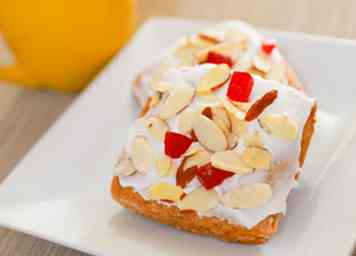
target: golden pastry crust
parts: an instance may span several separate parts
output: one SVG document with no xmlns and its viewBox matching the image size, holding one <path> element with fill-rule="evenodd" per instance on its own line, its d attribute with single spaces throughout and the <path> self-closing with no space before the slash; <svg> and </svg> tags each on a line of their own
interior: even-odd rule
<svg viewBox="0 0 356 256">
<path fill-rule="evenodd" d="M 245 226 L 228 223 L 227 221 L 219 219 L 215 217 L 199 217 L 195 211 L 183 211 L 174 206 L 167 206 L 150 200 L 146 200 L 142 197 L 130 187 L 122 187 L 120 184 L 119 177 L 115 176 L 112 181 L 111 192 L 114 199 L 123 206 L 127 208 L 159 222 L 165 224 L 171 225 L 179 229 L 199 234 L 210 235 L 228 242 L 238 242 L 246 244 L 262 244 L 269 240 L 273 234 L 277 231 L 278 225 L 282 214 L 277 214 L 269 216 L 251 229 L 247 229 Z"/>
<path fill-rule="evenodd" d="M 252 228 L 248 229 L 241 225 L 232 224 L 227 221 L 214 217 L 199 217 L 195 211 L 179 210 L 177 207 L 164 205 L 150 200 L 146 200 L 142 197 L 130 187 L 121 187 L 119 177 L 115 176 L 112 181 L 111 192 L 114 199 L 123 206 L 154 220 L 164 224 L 168 224 L 177 228 L 199 234 L 208 235 L 229 242 L 237 242 L 245 244 L 262 244 L 266 242 L 277 232 L 279 223 L 283 214 L 278 214 L 270 215 Z M 300 167 L 304 162 L 309 144 L 314 131 L 315 117 L 317 108 L 314 104 L 303 130 L 301 145 L 301 151 L 299 159 Z M 286 70 L 289 86 L 293 87 L 304 92 L 304 88 L 294 72 L 286 62 Z M 140 82 L 141 76 L 139 76 L 133 85 L 136 96 L 140 89 Z M 145 103 L 142 110 L 141 115 L 143 115 L 149 110 L 150 104 L 150 98 Z"/>
</svg>

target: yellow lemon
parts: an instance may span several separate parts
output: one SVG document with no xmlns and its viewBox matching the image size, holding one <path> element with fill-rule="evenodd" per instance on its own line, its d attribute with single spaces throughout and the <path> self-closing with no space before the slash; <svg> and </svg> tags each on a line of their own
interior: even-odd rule
<svg viewBox="0 0 356 256">
<path fill-rule="evenodd" d="M 2 0 L 0 6 L 0 31 L 4 36 L 10 48 L 16 57 L 16 63 L 11 67 L 0 68 L 0 79 L 19 82 L 31 87 L 44 87 L 68 91 L 74 91 L 83 88 L 128 39 L 134 29 L 135 19 L 135 5 L 134 0 L 17 0 Z"/>
</svg>

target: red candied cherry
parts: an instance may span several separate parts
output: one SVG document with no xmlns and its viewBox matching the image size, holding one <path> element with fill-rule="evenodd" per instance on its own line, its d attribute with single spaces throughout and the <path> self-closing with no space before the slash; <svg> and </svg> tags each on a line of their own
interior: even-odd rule
<svg viewBox="0 0 356 256">
<path fill-rule="evenodd" d="M 251 94 L 254 83 L 253 77 L 248 73 L 247 72 L 243 72 L 235 71 L 232 75 L 229 87 L 227 91 L 227 94 L 228 98 L 234 101 L 243 102 L 248 102 L 250 94 Z"/>
<path fill-rule="evenodd" d="M 262 44 L 261 48 L 264 53 L 268 55 L 270 55 L 275 47 L 277 46 L 276 41 L 272 39 L 268 39 L 270 40 L 265 40 Z"/>
<path fill-rule="evenodd" d="M 173 132 L 166 132 L 165 135 L 164 142 L 164 146 L 165 154 L 170 157 L 174 159 L 178 158 L 186 152 L 192 143 L 192 139 L 182 134 L 177 133 Z"/>
<path fill-rule="evenodd" d="M 196 170 L 196 174 L 199 181 L 205 189 L 211 189 L 218 185 L 220 185 L 225 179 L 234 175 L 234 173 L 218 169 L 212 166 L 211 163 L 209 163 L 205 165 L 200 167 Z"/>
<path fill-rule="evenodd" d="M 233 66 L 233 62 L 231 58 L 228 56 L 223 55 L 212 51 L 209 51 L 208 54 L 207 59 L 205 63 L 220 64 L 226 64 L 231 68 Z"/>
</svg>

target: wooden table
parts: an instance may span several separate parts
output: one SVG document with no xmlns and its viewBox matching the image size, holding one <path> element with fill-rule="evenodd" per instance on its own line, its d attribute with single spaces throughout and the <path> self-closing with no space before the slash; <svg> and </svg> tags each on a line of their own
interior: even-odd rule
<svg viewBox="0 0 356 256">
<path fill-rule="evenodd" d="M 139 22 L 142 23 L 147 19 L 154 16 L 175 16 L 191 18 L 199 18 L 219 20 L 224 19 L 241 19 L 261 27 L 321 34 L 342 37 L 356 38 L 356 0 L 300 0 L 296 1 L 280 0 L 270 0 L 266 1 L 256 0 L 165 0 L 138 0 L 138 6 L 140 18 Z M 4 84 L 0 89 L 0 181 L 7 175 L 16 164 L 32 146 L 76 97 L 76 95 L 26 90 L 19 87 L 11 87 Z M 61 246 L 10 230 L 0 228 L 0 255 L 5 256 L 40 255 L 51 256 L 63 256 L 88 255 Z"/>
</svg>

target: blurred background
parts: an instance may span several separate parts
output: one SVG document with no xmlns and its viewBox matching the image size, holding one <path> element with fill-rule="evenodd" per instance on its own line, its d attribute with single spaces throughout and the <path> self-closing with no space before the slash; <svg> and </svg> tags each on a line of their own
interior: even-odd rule
<svg viewBox="0 0 356 256">
<path fill-rule="evenodd" d="M 15 165 L 88 84 L 95 75 L 128 40 L 141 24 L 151 17 L 164 16 L 194 19 L 206 19 L 220 21 L 224 19 L 239 19 L 244 20 L 258 27 L 273 29 L 311 33 L 340 37 L 356 38 L 356 0 L 300 0 L 296 1 L 282 0 L 221 0 L 217 1 L 211 0 L 99 0 L 82 1 L 54 0 L 49 1 L 37 0 L 0 0 L 0 63 L 0 182 L 7 176 Z M 45 255 L 68 256 L 85 254 L 26 235 L 0 228 L 0 255 Z M 8 53 L 4 44 L 4 37 L 12 53 Z"/>
</svg>

